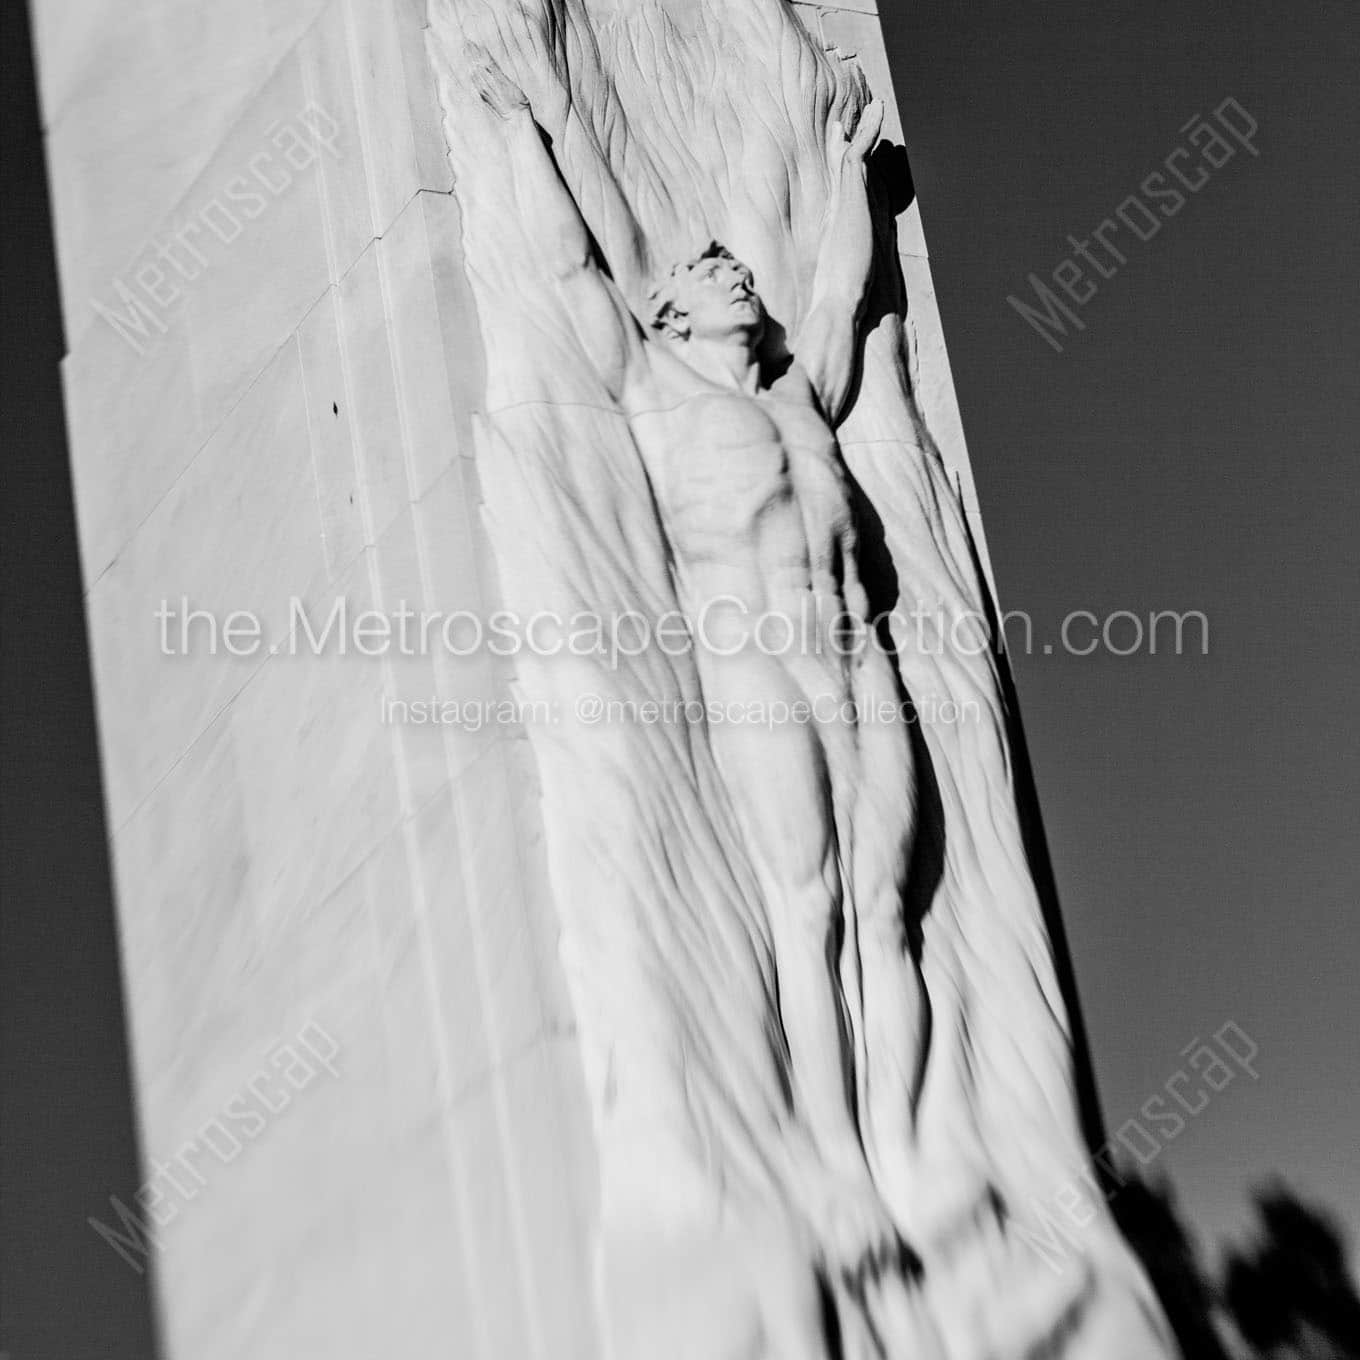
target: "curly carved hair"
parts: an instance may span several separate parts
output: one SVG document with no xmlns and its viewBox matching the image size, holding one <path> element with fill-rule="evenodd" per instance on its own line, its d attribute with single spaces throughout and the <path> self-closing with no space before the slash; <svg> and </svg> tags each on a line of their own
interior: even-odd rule
<svg viewBox="0 0 1360 1360">
<path fill-rule="evenodd" d="M 749 281 L 753 284 L 753 273 L 724 246 L 712 239 L 698 254 L 689 260 L 675 264 L 666 275 L 649 289 L 647 296 L 649 307 L 648 325 L 653 329 L 670 332 L 682 338 L 689 333 L 684 323 L 689 313 L 679 305 L 677 283 L 706 260 L 721 259 L 732 263 L 745 272 Z"/>
</svg>

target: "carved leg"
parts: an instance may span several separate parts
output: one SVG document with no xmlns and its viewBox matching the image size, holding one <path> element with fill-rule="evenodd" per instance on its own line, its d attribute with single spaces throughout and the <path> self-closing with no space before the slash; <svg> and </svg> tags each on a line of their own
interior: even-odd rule
<svg viewBox="0 0 1360 1360">
<path fill-rule="evenodd" d="M 870 1176 L 856 1125 L 849 1073 L 849 1050 L 837 973 L 843 898 L 829 773 L 822 745 L 814 725 L 791 722 L 772 727 L 746 722 L 712 722 L 710 734 L 714 755 L 753 858 L 769 909 L 783 1027 L 788 1043 L 799 1113 L 806 1122 L 819 1158 L 797 1186 L 806 1213 L 837 1267 L 855 1271 L 866 1259 L 892 1256 L 898 1249 L 897 1232 Z M 781 702 L 791 706 L 805 697 L 784 666 L 774 658 L 754 653 L 717 660 L 703 677 L 706 700 L 740 711 Z"/>
<path fill-rule="evenodd" d="M 949 1147 L 946 1171 L 917 1137 L 917 1115 L 931 1039 L 931 1007 L 905 915 L 904 897 L 917 827 L 917 790 L 910 727 L 906 721 L 864 722 L 859 732 L 860 769 L 854 815 L 855 852 L 852 881 L 857 903 L 857 942 L 862 974 L 866 1065 L 861 1081 L 861 1124 L 871 1167 L 902 1234 L 925 1255 L 953 1232 L 969 1232 L 989 1209 L 987 1173 L 980 1150 L 955 1143 Z M 897 708 L 901 695 L 885 658 L 871 653 L 856 673 L 856 694 L 863 714 Z"/>
<path fill-rule="evenodd" d="M 880 706 L 896 707 L 900 698 L 884 658 L 870 653 L 857 670 L 855 690 L 862 714 L 875 719 L 861 723 L 859 734 L 859 773 L 854 814 L 855 853 L 851 877 L 857 905 L 857 946 L 862 977 L 866 1064 L 861 1080 L 861 1118 L 871 1165 L 900 1222 L 911 1218 L 916 1103 L 923 1076 L 929 1030 L 929 1001 L 907 934 L 903 896 L 916 826 L 916 787 L 909 731 L 905 722 L 883 721 Z"/>
<path fill-rule="evenodd" d="M 903 1227 L 913 1221 L 916 1101 L 920 1088 L 929 1028 L 929 1004 L 917 964 L 911 953 L 902 916 L 901 897 L 893 872 L 891 837 L 901 811 L 894 817 L 871 789 L 865 789 L 857 803 L 857 827 L 861 848 L 856 864 L 856 881 L 864 885 L 857 922 L 857 944 L 862 980 L 865 1047 L 861 1116 L 867 1151 L 876 1177 Z"/>
<path fill-rule="evenodd" d="M 841 914 L 838 952 L 832 959 L 832 970 L 838 985 L 848 1049 L 846 1057 L 851 1106 L 859 1127 L 866 1053 L 852 865 L 855 852 L 853 814 L 860 774 L 857 733 L 852 715 L 850 673 L 842 660 L 833 654 L 820 656 L 809 650 L 786 656 L 785 663 L 793 680 L 820 719 L 814 724 L 830 783 L 841 891 Z"/>
</svg>

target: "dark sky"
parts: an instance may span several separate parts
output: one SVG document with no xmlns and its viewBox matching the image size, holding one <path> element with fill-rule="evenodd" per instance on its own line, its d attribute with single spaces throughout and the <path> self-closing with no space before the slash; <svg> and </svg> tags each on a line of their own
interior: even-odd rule
<svg viewBox="0 0 1360 1360">
<path fill-rule="evenodd" d="M 1202 610 L 1210 620 L 1209 656 L 1019 656 L 1016 675 L 1107 1120 L 1116 1127 L 1178 1071 L 1186 1044 L 1233 1020 L 1258 1041 L 1260 1081 L 1228 1085 L 1159 1159 L 1209 1240 L 1240 1223 L 1250 1181 L 1278 1169 L 1360 1227 L 1360 1115 L 1354 974 L 1360 937 L 1360 743 L 1352 711 L 1360 685 L 1357 434 L 1360 424 L 1360 8 L 1351 0 L 1307 4 L 882 1 L 935 280 L 1004 607 L 1029 611 L 1040 641 L 1072 610 Z M 85 646 L 56 366 L 62 347 L 22 6 L 8 5 L 1 48 L 15 73 L 4 82 L 3 308 L 4 658 L 4 1226 L 5 1320 L 0 1346 L 25 1360 L 147 1360 L 150 1331 L 139 1279 L 83 1224 L 90 1207 L 137 1185 Z M 1259 159 L 1239 153 L 1145 246 L 1122 239 L 1129 260 L 1080 313 L 1087 327 L 1055 354 L 1004 301 L 1033 272 L 1044 276 L 1182 141 L 1181 125 L 1232 95 L 1259 120 Z"/>
<path fill-rule="evenodd" d="M 1021 655 L 1013 664 L 1108 1125 L 1119 1126 L 1185 1064 L 1181 1049 L 1231 1019 L 1260 1044 L 1259 1081 L 1228 1084 L 1152 1165 L 1170 1173 L 1209 1242 L 1243 1222 L 1249 1183 L 1276 1169 L 1360 1226 L 1360 1074 L 1355 975 L 1360 948 L 1360 549 L 1360 9 L 1351 0 L 1296 4 L 1059 0 L 1038 5 L 882 0 L 890 49 L 945 329 L 1003 608 L 1027 610 L 1040 641 L 1072 610 L 1200 610 L 1209 618 L 1209 655 Z M 1128 259 L 1078 313 L 1085 326 L 1054 352 L 1005 301 L 1056 264 L 1184 140 L 1181 125 L 1232 96 L 1258 120 L 1258 159 L 1239 150 L 1148 243 L 1106 234 Z"/>
<path fill-rule="evenodd" d="M 128 1075 L 110 878 L 58 367 L 64 348 L 24 4 L 0 5 L 0 137 L 4 190 L 0 195 L 0 450 L 3 461 L 0 534 L 0 1150 L 0 1354 L 13 1360 L 151 1360 L 155 1352 L 147 1284 L 86 1223 L 116 1193 L 126 1196 L 140 1185 Z"/>
</svg>

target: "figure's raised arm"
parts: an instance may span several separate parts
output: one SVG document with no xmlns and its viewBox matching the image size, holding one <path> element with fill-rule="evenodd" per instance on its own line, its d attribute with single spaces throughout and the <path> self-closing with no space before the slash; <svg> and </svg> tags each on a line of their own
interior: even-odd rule
<svg viewBox="0 0 1360 1360">
<path fill-rule="evenodd" d="M 536 247 L 532 268 L 558 295 L 583 347 L 613 395 L 621 396 L 631 376 L 646 361 L 643 332 L 619 290 L 597 262 L 594 240 L 545 142 L 526 96 L 484 52 L 475 52 L 471 62 L 471 80 L 482 102 L 505 124 L 505 147 L 521 222 L 531 231 Z"/>
<path fill-rule="evenodd" d="M 852 136 L 847 136 L 838 121 L 830 129 L 832 182 L 810 304 L 793 344 L 794 355 L 809 377 L 829 421 L 834 425 L 841 419 L 854 382 L 858 358 L 858 327 L 873 267 L 875 233 L 868 192 L 866 159 L 877 141 L 883 118 L 883 102 L 874 99 L 862 110 Z"/>
</svg>

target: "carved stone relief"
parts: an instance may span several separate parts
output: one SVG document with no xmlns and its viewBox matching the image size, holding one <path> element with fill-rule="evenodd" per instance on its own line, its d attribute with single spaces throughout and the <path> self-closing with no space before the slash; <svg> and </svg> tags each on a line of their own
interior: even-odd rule
<svg viewBox="0 0 1360 1360">
<path fill-rule="evenodd" d="M 478 472 L 508 610 L 647 630 L 647 644 L 520 656 L 517 684 L 561 718 L 533 729 L 562 945 L 592 1097 L 602 1181 L 598 1276 L 605 1327 L 617 1357 L 1165 1356 L 1171 1349 L 1144 1283 L 1100 1208 L 1067 1269 L 1055 1272 L 1025 1241 L 1025 1230 L 1084 1161 L 1067 1020 L 1021 831 L 1003 695 L 985 597 L 962 509 L 911 393 L 894 222 L 902 182 L 879 135 L 883 112 L 854 61 L 815 42 L 784 0 L 430 0 L 430 33 L 484 363 L 484 405 L 474 424 Z"/>
</svg>

